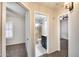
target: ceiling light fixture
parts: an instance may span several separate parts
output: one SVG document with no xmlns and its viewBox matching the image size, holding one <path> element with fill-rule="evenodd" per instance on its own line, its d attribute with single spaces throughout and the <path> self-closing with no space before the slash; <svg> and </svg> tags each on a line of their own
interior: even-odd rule
<svg viewBox="0 0 79 59">
<path fill-rule="evenodd" d="M 67 10 L 71 11 L 73 10 L 73 2 L 68 2 L 64 3 L 64 5 L 65 9 L 69 9 Z"/>
</svg>

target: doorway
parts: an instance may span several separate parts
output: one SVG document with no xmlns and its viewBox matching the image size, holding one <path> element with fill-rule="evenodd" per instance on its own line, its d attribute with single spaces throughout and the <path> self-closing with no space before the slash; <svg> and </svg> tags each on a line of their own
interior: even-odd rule
<svg viewBox="0 0 79 59">
<path fill-rule="evenodd" d="M 25 45 L 24 40 L 25 42 L 24 35 L 25 35 L 24 32 L 24 22 L 25 14 L 24 14 L 26 11 L 16 3 L 7 3 L 6 14 L 7 15 L 6 18 L 7 16 L 6 21 L 6 56 L 9 57 L 17 57 L 26 56 L 27 55 L 26 52 L 27 54 L 25 47 Z M 18 10 L 19 10 L 19 11 L 18 12 Z M 21 12 L 21 13 L 20 14 L 20 12 Z"/>
<path fill-rule="evenodd" d="M 62 56 L 68 57 L 68 14 L 67 14 L 60 16 L 60 48 L 61 54 L 64 54 Z"/>
<path fill-rule="evenodd" d="M 47 42 L 48 34 L 47 36 L 48 32 L 48 27 L 47 29 L 48 24 L 47 20 L 47 16 L 40 13 L 36 13 L 34 14 L 35 20 L 35 56 L 38 57 L 43 55 L 47 53 Z"/>
<path fill-rule="evenodd" d="M 5 37 L 6 43 L 5 41 L 6 45 L 6 56 L 9 57 L 27 57 L 28 55 L 28 51 L 27 53 L 28 49 L 28 45 L 27 47 L 28 43 L 27 44 L 28 39 L 27 41 L 29 30 L 28 32 L 29 27 L 28 24 L 29 26 L 28 22 L 29 24 L 28 19 L 28 15 L 29 11 L 21 6 L 19 3 L 12 2 L 8 2 L 7 4 L 6 2 L 6 25 L 5 23 L 6 27 L 5 30 L 6 28 L 5 33 Z"/>
</svg>

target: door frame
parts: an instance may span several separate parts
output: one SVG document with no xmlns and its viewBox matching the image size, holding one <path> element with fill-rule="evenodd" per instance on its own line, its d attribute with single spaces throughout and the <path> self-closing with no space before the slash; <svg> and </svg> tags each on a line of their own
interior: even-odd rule
<svg viewBox="0 0 79 59">
<path fill-rule="evenodd" d="M 47 28 L 48 26 L 47 30 L 48 28 L 47 40 L 47 53 L 49 53 L 49 43 L 48 45 L 49 41 L 49 23 L 48 19 L 49 21 L 49 17 L 46 13 L 39 11 L 34 11 L 34 46 L 36 42 L 36 37 L 35 33 L 36 35 L 35 26 L 35 21 L 36 23 L 35 18 L 35 14 L 39 14 L 44 15 L 47 17 Z"/>
<path fill-rule="evenodd" d="M 60 38 L 60 23 L 61 19 L 60 21 L 60 16 L 67 15 L 69 14 L 67 13 L 62 13 L 64 14 L 60 14 L 58 17 L 58 38 L 59 44 L 58 47 L 60 52 L 61 48 L 61 46 L 60 43 L 61 45 Z M 69 54 L 69 48 L 68 46 L 68 51 L 67 51 Z M 69 31 L 69 25 L 68 26 L 68 33 Z M 69 33 L 68 35 L 68 40 L 69 38 Z M 69 20 L 68 19 L 68 24 L 69 24 Z M 68 43 L 69 45 L 69 42 Z"/>
<path fill-rule="evenodd" d="M 6 21 L 6 6 L 7 2 L 2 2 L 2 57 L 6 57 L 6 42 L 5 33 Z M 28 16 L 29 14 L 29 21 L 30 19 L 30 9 L 25 3 L 21 2 L 15 2 L 18 4 L 29 11 Z M 30 33 L 30 32 L 29 31 L 29 33 Z M 30 40 L 30 37 L 29 38 Z"/>
<path fill-rule="evenodd" d="M 2 57 L 6 57 L 6 40 L 5 35 L 5 31 L 6 19 L 6 3 L 2 3 Z"/>
</svg>

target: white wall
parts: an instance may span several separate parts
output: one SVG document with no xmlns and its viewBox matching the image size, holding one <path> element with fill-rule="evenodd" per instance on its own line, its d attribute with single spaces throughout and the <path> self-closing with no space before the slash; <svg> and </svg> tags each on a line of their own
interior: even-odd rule
<svg viewBox="0 0 79 59">
<path fill-rule="evenodd" d="M 66 18 L 62 20 L 60 20 L 60 38 L 67 39 L 68 39 L 68 19 Z"/>
<path fill-rule="evenodd" d="M 12 21 L 13 25 L 13 38 L 11 39 L 6 39 L 6 44 L 9 45 L 15 44 L 24 43 L 24 19 L 15 14 L 13 15 L 8 15 L 7 13 L 7 18 L 6 22 L 11 21 Z"/>
<path fill-rule="evenodd" d="M 40 38 L 41 38 L 42 34 L 42 27 L 40 23 L 36 28 L 36 35 L 37 39 Z"/>
<path fill-rule="evenodd" d="M 79 45 L 78 47 L 79 43 L 79 3 L 74 2 L 76 3 L 74 3 L 74 7 L 73 11 L 69 13 L 69 22 L 68 20 L 69 28 L 69 49 L 68 47 L 69 51 L 69 57 L 79 57 Z"/>
<path fill-rule="evenodd" d="M 43 19 L 42 28 L 42 34 L 43 36 L 47 36 L 48 32 L 48 28 L 47 17 Z"/>
<path fill-rule="evenodd" d="M 2 10 L 2 4 L 0 2 L 0 58 L 2 55 L 2 27 L 1 29 L 2 24 L 1 15 L 2 17 L 1 11 L 2 13 L 1 8 Z"/>
</svg>

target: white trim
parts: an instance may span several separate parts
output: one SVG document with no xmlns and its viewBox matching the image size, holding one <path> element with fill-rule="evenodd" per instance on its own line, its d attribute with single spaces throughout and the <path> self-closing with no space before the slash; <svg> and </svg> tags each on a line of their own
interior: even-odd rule
<svg viewBox="0 0 79 59">
<path fill-rule="evenodd" d="M 2 57 L 6 57 L 6 41 L 5 32 L 6 20 L 6 3 L 2 3 Z"/>
</svg>

